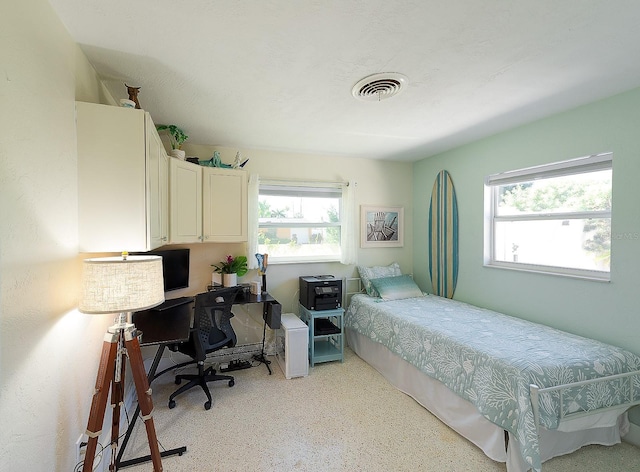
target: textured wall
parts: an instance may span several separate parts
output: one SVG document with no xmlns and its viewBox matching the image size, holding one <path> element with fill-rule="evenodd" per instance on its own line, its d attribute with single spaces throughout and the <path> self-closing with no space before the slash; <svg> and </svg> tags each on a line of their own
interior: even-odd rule
<svg viewBox="0 0 640 472">
<path fill-rule="evenodd" d="M 361 159 L 345 159 L 338 157 L 241 149 L 241 157 L 250 159 L 244 169 L 250 174 L 255 173 L 263 179 L 277 179 L 343 181 L 355 180 L 357 182 L 356 201 L 359 210 L 360 205 L 402 206 L 405 210 L 404 248 L 358 248 L 358 263 L 363 265 L 388 264 L 397 260 L 405 272 L 413 271 L 413 222 L 411 174 L 412 170 L 412 163 Z M 271 274 L 274 279 L 269 285 L 272 290 L 284 300 L 291 300 L 297 289 L 298 275 L 311 275 L 319 273 L 328 273 L 338 276 L 356 276 L 355 267 L 335 264 L 291 264 L 279 266 L 273 266 Z M 219 150 L 223 162 L 232 163 L 235 157 L 236 149 L 191 144 L 187 142 L 183 147 L 189 155 L 197 156 L 201 159 L 209 159 L 215 150 Z M 219 245 L 210 245 L 213 251 Z M 288 302 L 284 309 L 289 310 Z M 361 224 L 358 218 L 357 227 Z"/>
<path fill-rule="evenodd" d="M 249 174 L 256 173 L 262 178 L 275 178 L 305 180 L 349 181 L 353 179 L 357 181 L 356 204 L 373 204 L 391 206 L 399 205 L 405 207 L 405 244 L 403 248 L 358 248 L 358 262 L 363 265 L 386 265 L 397 260 L 405 272 L 413 272 L 413 247 L 411 163 L 358 159 L 343 159 L 336 157 L 241 149 L 241 156 L 250 159 L 245 168 Z M 313 264 L 298 264 L 270 265 L 267 275 L 268 291 L 283 305 L 283 312 L 298 313 L 298 276 L 322 274 L 331 274 L 337 277 L 353 277 L 358 275 L 354 266 L 346 266 L 339 263 L 317 263 Z M 171 294 L 171 297 L 196 293 L 205 289 L 211 278 L 211 264 L 220 261 L 227 254 L 245 254 L 245 244 L 191 244 L 191 261 L 190 288 Z M 248 315 L 240 313 L 241 307 L 234 309 L 238 315 L 232 321 L 241 343 L 258 342 L 262 339 L 262 318 L 258 306 L 250 306 Z M 188 142 L 183 147 L 188 155 L 206 159 L 210 158 L 215 150 L 220 151 L 222 162 L 232 163 L 238 149 L 193 144 Z M 245 282 L 257 277 L 257 271 L 251 270 L 240 282 Z M 268 331 L 267 342 L 273 334 Z"/>
<path fill-rule="evenodd" d="M 0 391 L 0 471 L 72 471 L 75 460 L 74 444 L 79 434 L 85 430 L 102 337 L 109 320 L 80 314 L 76 311 L 79 264 L 77 252 L 77 176 L 74 109 L 75 91 L 75 63 L 83 57 L 46 0 L 24 0 L 0 3 L 0 17 L 3 23 L 0 44 L 0 196 Z"/>
<path fill-rule="evenodd" d="M 76 310 L 80 259 L 77 253 L 77 162 L 75 144 L 74 100 L 112 103 L 85 58 L 45 0 L 24 0 L 20 2 L 1 2 L 0 13 L 3 22 L 0 73 L 0 216 L 0 416 L 3 426 L 0 433 L 0 470 L 73 471 L 76 439 L 85 429 L 100 351 L 101 339 L 111 319 L 80 314 Z M 248 170 L 269 177 L 314 178 L 333 180 L 354 178 L 360 182 L 358 203 L 404 205 L 407 213 L 404 249 L 361 250 L 360 261 L 365 264 L 400 262 L 405 270 L 412 271 L 411 210 L 410 165 L 358 160 L 344 164 L 337 158 L 316 159 L 311 156 L 283 155 L 244 152 L 252 159 Z M 353 268 L 335 264 L 271 268 L 269 286 L 290 310 L 296 306 L 297 276 L 313 273 L 334 273 L 338 276 L 353 275 Z M 242 249 L 242 245 L 201 245 L 194 252 L 196 260 L 192 277 L 193 292 L 203 290 L 211 274 L 210 264 L 230 252 Z M 230 163 L 236 150 L 223 150 L 223 159 Z M 251 326 L 246 337 L 251 338 Z"/>
<path fill-rule="evenodd" d="M 457 191 L 460 223 L 460 264 L 458 284 L 455 298 L 617 345 L 640 354 L 637 336 L 640 327 L 637 299 L 638 268 L 640 264 L 640 214 L 638 210 L 638 177 L 640 173 L 640 143 L 637 138 L 640 119 L 640 88 L 590 104 L 423 160 L 415 164 L 414 183 L 414 264 L 419 282 L 428 283 L 427 215 L 430 189 L 437 173 L 443 168 L 450 172 Z M 483 267 L 483 178 L 489 174 L 605 152 L 613 151 L 613 185 L 611 279 L 609 283 Z"/>
</svg>

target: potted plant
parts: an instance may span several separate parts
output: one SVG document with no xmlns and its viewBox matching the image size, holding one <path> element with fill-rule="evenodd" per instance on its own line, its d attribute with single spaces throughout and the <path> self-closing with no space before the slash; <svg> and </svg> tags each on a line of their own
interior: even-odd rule
<svg viewBox="0 0 640 472">
<path fill-rule="evenodd" d="M 222 283 L 224 287 L 237 286 L 237 276 L 243 277 L 248 271 L 247 264 L 247 258 L 244 256 L 233 257 L 232 255 L 227 255 L 225 259 L 218 264 L 212 264 L 214 271 L 222 274 Z"/>
<path fill-rule="evenodd" d="M 189 138 L 182 129 L 175 125 L 157 125 L 156 128 L 158 132 L 165 131 L 165 129 L 168 133 L 172 150 L 170 155 L 185 160 L 185 152 L 181 150 L 181 145 Z"/>
</svg>

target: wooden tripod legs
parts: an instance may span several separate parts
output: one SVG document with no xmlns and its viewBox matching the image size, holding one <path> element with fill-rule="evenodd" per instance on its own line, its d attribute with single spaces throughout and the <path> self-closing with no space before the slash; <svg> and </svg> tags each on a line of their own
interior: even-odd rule
<svg viewBox="0 0 640 472">
<path fill-rule="evenodd" d="M 91 472 L 93 469 L 93 465 L 97 444 L 98 438 L 101 433 L 109 390 L 109 386 L 115 374 L 115 360 L 118 348 L 118 335 L 107 333 L 103 343 L 102 353 L 97 376 L 86 433 L 88 436 L 88 443 L 83 468 L 83 472 Z"/>
<path fill-rule="evenodd" d="M 129 357 L 141 413 L 141 417 L 145 424 L 153 465 L 154 472 L 162 472 L 161 455 L 158 447 L 158 443 L 152 415 L 153 407 L 152 396 L 151 398 L 152 391 L 149 385 L 143 362 L 138 338 L 134 334 L 136 329 L 132 327 L 132 329 L 125 331 L 125 343 Z"/>
<path fill-rule="evenodd" d="M 119 429 L 120 405 L 123 401 L 124 385 L 124 353 L 118 354 L 121 337 L 124 333 L 124 341 L 129 358 L 141 413 L 141 418 L 144 420 L 153 464 L 154 472 L 162 472 L 161 456 L 158 446 L 155 428 L 152 415 L 153 406 L 150 389 L 144 367 L 138 339 L 134 336 L 135 328 L 132 324 L 125 327 L 116 327 L 112 332 L 111 328 L 105 337 L 96 382 L 87 429 L 88 441 L 86 455 L 83 467 L 83 472 L 92 472 L 98 439 L 101 433 L 110 385 L 112 384 L 112 404 L 114 408 L 111 435 L 114 458 Z M 120 380 L 116 383 L 116 359 L 117 355 L 122 355 L 120 367 Z M 115 470 L 113 460 L 109 470 Z"/>
</svg>

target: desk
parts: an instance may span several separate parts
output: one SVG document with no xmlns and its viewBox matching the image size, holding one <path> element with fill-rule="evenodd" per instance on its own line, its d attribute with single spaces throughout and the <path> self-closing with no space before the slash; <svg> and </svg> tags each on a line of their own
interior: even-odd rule
<svg viewBox="0 0 640 472">
<path fill-rule="evenodd" d="M 249 292 L 243 290 L 238 292 L 234 301 L 234 304 L 250 304 L 261 303 L 265 304 L 272 303 L 278 303 L 276 299 L 271 296 L 268 292 L 263 292 L 259 294 L 253 294 Z M 217 285 L 213 286 L 209 285 L 207 288 L 207 291 L 213 291 L 224 288 Z"/>
<path fill-rule="evenodd" d="M 263 318 L 264 322 L 263 327 L 262 348 L 260 353 L 253 356 L 254 360 L 264 364 L 267 368 L 270 376 L 272 373 L 270 366 L 271 362 L 265 358 L 264 351 L 266 332 L 267 319 L 269 310 L 269 305 L 279 305 L 276 299 L 271 296 L 268 292 L 262 292 L 259 294 L 252 294 L 247 290 L 243 290 L 238 292 L 234 301 L 234 305 L 257 304 L 261 303 L 263 306 Z M 223 287 L 220 286 L 210 286 L 206 287 L 208 291 L 214 291 Z"/>
<path fill-rule="evenodd" d="M 168 300 L 157 307 L 151 309 L 133 313 L 132 320 L 136 327 L 141 333 L 141 346 L 157 345 L 158 347 L 154 360 L 148 374 L 148 381 L 150 386 L 154 379 L 173 368 L 173 366 L 158 373 L 156 371 L 166 347 L 177 343 L 186 342 L 189 338 L 191 321 L 193 314 L 194 297 L 183 297 L 178 299 Z M 151 455 L 124 461 L 121 460 L 140 412 L 139 404 L 134 413 L 119 450 L 115 463 L 115 470 L 151 460 Z M 185 446 L 161 452 L 161 457 L 176 455 L 182 455 L 186 450 Z"/>
</svg>

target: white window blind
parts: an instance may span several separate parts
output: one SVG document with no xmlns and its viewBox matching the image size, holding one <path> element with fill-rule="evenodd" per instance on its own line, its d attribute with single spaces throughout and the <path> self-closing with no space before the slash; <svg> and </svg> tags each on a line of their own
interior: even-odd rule
<svg viewBox="0 0 640 472">
<path fill-rule="evenodd" d="M 295 182 L 262 180 L 259 186 L 258 209 L 258 252 L 269 253 L 269 262 L 309 262 L 340 261 L 342 257 L 342 240 L 344 233 L 343 193 L 347 184 L 340 182 Z"/>
</svg>

